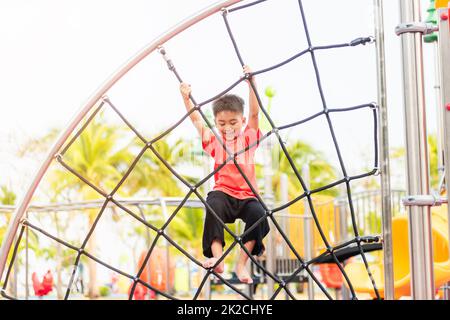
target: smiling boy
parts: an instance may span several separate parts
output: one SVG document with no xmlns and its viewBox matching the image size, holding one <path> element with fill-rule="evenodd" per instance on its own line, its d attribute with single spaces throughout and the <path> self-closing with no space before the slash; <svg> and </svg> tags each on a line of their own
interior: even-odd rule
<svg viewBox="0 0 450 320">
<path fill-rule="evenodd" d="M 254 157 L 255 152 L 262 134 L 259 128 L 259 108 L 257 99 L 252 87 L 251 80 L 256 88 L 253 76 L 247 80 L 249 87 L 249 109 L 248 124 L 244 114 L 244 100 L 237 95 L 229 94 L 223 96 L 213 102 L 213 111 L 215 124 L 222 141 L 233 155 L 254 144 L 254 146 L 236 156 L 236 162 L 248 179 L 253 188 L 257 191 Z M 245 222 L 245 232 L 265 215 L 265 211 L 234 162 L 230 159 L 214 176 L 215 186 L 208 194 L 206 201 L 224 223 L 234 223 L 237 218 Z M 203 268 L 212 268 L 222 255 L 225 244 L 223 227 L 207 207 L 205 219 L 203 237 L 203 255 L 208 258 L 203 264 Z M 215 159 L 214 170 L 223 164 L 229 156 L 222 145 L 211 130 L 204 126 L 200 114 L 195 111 L 189 115 L 201 137 L 203 149 Z M 260 256 L 264 251 L 263 239 L 269 231 L 268 221 L 264 219 L 246 235 L 242 239 L 243 244 L 252 255 Z M 242 283 L 253 283 L 252 279 L 245 267 L 249 257 L 245 251 L 241 248 L 235 271 L 237 276 Z M 191 89 L 189 84 L 181 83 L 180 89 L 186 109 L 190 111 L 193 107 L 190 99 Z M 214 269 L 218 273 L 222 273 L 224 269 L 224 264 L 222 260 Z M 245 74 L 252 74 L 249 66 L 244 66 L 243 70 Z"/>
</svg>

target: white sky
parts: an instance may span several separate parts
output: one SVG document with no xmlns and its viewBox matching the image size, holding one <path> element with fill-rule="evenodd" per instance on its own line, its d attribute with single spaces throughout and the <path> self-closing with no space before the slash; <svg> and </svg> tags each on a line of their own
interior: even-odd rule
<svg viewBox="0 0 450 320">
<path fill-rule="evenodd" d="M 19 160 L 14 157 L 15 144 L 34 136 L 46 134 L 52 127 L 63 128 L 92 93 L 120 66 L 148 43 L 178 22 L 214 2 L 210 0 L 133 1 L 115 0 L 75 1 L 39 0 L 1 0 L 0 8 L 0 184 L 10 183 L 23 192 L 40 163 L 40 159 L 28 158 Z M 220 15 L 216 15 L 169 42 L 166 47 L 182 77 L 192 84 L 196 101 L 203 101 L 224 89 L 240 76 L 241 71 Z M 306 48 L 306 44 L 297 3 L 292 0 L 271 1 L 248 10 L 230 14 L 230 23 L 246 63 L 256 70 L 275 64 Z M 176 122 L 184 113 L 176 80 L 168 71 L 158 53 L 154 54 L 135 69 L 114 87 L 109 94 L 112 100 L 140 131 L 149 134 Z M 374 45 L 317 52 L 318 66 L 321 74 L 325 97 L 330 108 L 347 107 L 376 100 L 376 79 Z M 372 0 L 319 1 L 305 0 L 304 5 L 313 45 L 323 45 L 348 42 L 358 37 L 373 35 Z M 263 90 L 267 85 L 273 85 L 278 93 L 273 102 L 273 117 L 277 124 L 287 124 L 318 112 L 321 108 L 310 57 L 306 56 L 273 72 L 258 76 L 258 87 Z M 388 96 L 391 146 L 404 146 L 402 93 L 401 86 L 400 41 L 393 31 L 399 20 L 398 1 L 384 1 L 388 74 Z M 335 116 L 336 131 L 350 174 L 358 174 L 363 167 L 371 166 L 372 160 L 362 156 L 372 152 L 371 114 L 367 111 L 341 113 Z M 331 162 L 337 167 L 336 155 L 325 123 L 322 118 L 292 130 L 291 135 L 304 139 L 327 154 Z M 425 45 L 426 88 L 429 111 L 428 121 L 430 131 L 435 131 L 432 47 Z M 192 124 L 186 122 L 173 134 L 189 137 L 195 134 Z M 247 98 L 247 88 L 242 84 L 233 91 Z M 423 20 L 429 1 L 423 0 Z"/>
</svg>

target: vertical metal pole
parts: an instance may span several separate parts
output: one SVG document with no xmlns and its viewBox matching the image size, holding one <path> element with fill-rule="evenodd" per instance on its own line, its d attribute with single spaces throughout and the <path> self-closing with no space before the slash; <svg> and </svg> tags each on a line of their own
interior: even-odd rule
<svg viewBox="0 0 450 320">
<path fill-rule="evenodd" d="M 304 245 L 305 255 L 304 259 L 309 262 L 312 258 L 313 252 L 313 235 L 312 216 L 309 205 L 309 204 L 306 198 L 304 201 Z M 310 187 L 310 177 L 309 164 L 305 164 L 302 169 L 302 175 L 306 185 L 309 190 Z M 314 291 L 314 282 L 312 278 L 308 276 L 308 296 L 309 300 L 314 300 L 315 296 Z"/>
<path fill-rule="evenodd" d="M 165 287 L 167 294 L 170 290 L 170 257 L 169 250 L 170 246 L 168 241 L 165 238 L 164 241 L 166 249 L 166 265 L 165 269 L 166 277 Z M 160 201 L 162 209 L 163 216 L 166 222 L 168 220 L 169 214 L 168 215 L 166 200 L 163 198 L 161 198 Z M 166 229 L 165 233 L 168 237 L 169 236 Z"/>
<path fill-rule="evenodd" d="M 444 141 L 445 140 L 444 135 L 444 109 L 442 104 L 441 87 L 441 82 L 442 80 L 440 74 L 441 66 L 438 41 L 433 41 L 433 49 L 435 60 L 435 83 L 434 87 L 435 91 L 436 103 L 437 113 L 436 111 L 437 119 L 437 133 L 438 169 L 438 177 L 440 178 L 445 175 L 445 169 L 444 152 L 445 148 Z M 437 191 L 439 194 L 441 190 L 438 189 Z M 439 184 L 438 188 L 442 187 Z"/>
<path fill-rule="evenodd" d="M 388 127 L 386 72 L 385 49 L 384 30 L 383 7 L 383 0 L 374 0 L 375 34 L 376 44 L 377 81 L 379 112 L 379 118 L 380 128 L 379 133 L 380 166 L 382 221 L 382 225 L 384 265 L 384 276 L 385 282 L 384 284 L 385 300 L 394 300 L 394 283 L 392 231 L 392 208 L 391 195 L 390 172 L 389 150 Z"/>
<path fill-rule="evenodd" d="M 25 242 L 26 240 L 25 247 L 25 299 L 28 300 L 29 298 L 29 229 L 27 225 L 25 233 Z M 25 218 L 28 222 L 28 210 L 25 215 Z"/>
<path fill-rule="evenodd" d="M 280 193 L 281 203 L 284 204 L 289 201 L 288 190 L 288 176 L 283 172 L 280 176 Z M 286 234 L 289 239 L 291 239 L 290 230 L 290 217 L 288 214 L 288 208 L 286 208 L 281 211 L 281 219 L 283 232 Z M 281 253 L 282 261 L 289 261 L 289 251 L 285 244 L 281 248 Z M 285 299 L 288 300 L 289 296 L 287 292 L 285 292 Z M 290 286 L 290 282 L 286 285 Z M 286 269 L 289 270 L 291 269 Z"/>
<path fill-rule="evenodd" d="M 280 196 L 282 204 L 286 204 L 289 200 L 288 191 L 288 178 L 287 174 L 283 173 L 280 176 L 280 192 L 281 196 Z M 283 230 L 288 237 L 290 238 L 290 219 L 288 213 L 288 208 L 286 208 L 281 211 L 282 217 L 282 226 Z M 282 246 L 282 257 L 284 258 L 288 258 L 289 254 L 287 249 L 286 246 Z"/>
<path fill-rule="evenodd" d="M 10 285 L 11 295 L 16 298 L 18 298 L 18 294 L 17 285 L 18 280 L 17 276 L 18 272 L 18 264 L 19 258 L 17 255 L 14 261 L 11 261 L 11 263 L 14 263 L 12 267 L 11 273 L 10 276 Z M 17 233 L 15 236 L 15 242 L 16 244 L 19 238 Z"/>
<path fill-rule="evenodd" d="M 369 211 L 370 203 L 369 205 L 369 200 L 367 194 L 368 193 L 364 193 L 362 197 L 362 209 L 357 215 L 358 219 L 357 226 L 365 232 L 365 218 Z"/>
<path fill-rule="evenodd" d="M 445 20 L 441 17 L 448 16 L 448 9 L 443 8 L 438 10 L 439 23 L 439 37 L 438 35 L 439 51 L 440 77 L 441 91 L 441 103 L 440 107 L 442 116 L 443 130 L 443 138 L 442 142 L 444 150 L 445 182 L 446 181 L 447 198 L 449 198 L 450 182 L 450 157 L 450 72 L 449 68 L 450 56 L 450 24 L 448 18 Z M 447 204 L 448 214 L 448 224 L 449 240 L 450 238 L 450 204 Z M 450 294 L 450 286 L 448 282 L 445 291 L 445 297 L 448 301 Z"/>
<path fill-rule="evenodd" d="M 269 208 L 272 208 L 274 203 L 274 196 L 272 188 L 272 178 L 273 174 L 272 169 L 272 142 L 269 137 L 264 145 L 264 176 L 265 180 L 264 187 L 264 201 Z M 268 222 L 271 230 L 267 237 L 267 243 L 266 266 L 267 270 L 273 274 L 276 270 L 275 259 L 276 259 L 275 244 L 275 227 L 272 221 L 269 218 Z M 274 294 L 274 289 L 275 281 L 270 277 L 266 277 L 267 281 L 267 292 L 269 298 Z"/>
<path fill-rule="evenodd" d="M 188 293 L 191 293 L 192 289 L 192 274 L 191 265 L 191 261 L 188 257 L 186 260 L 186 266 L 188 274 Z"/>
<path fill-rule="evenodd" d="M 358 199 L 358 205 L 355 213 L 356 225 L 359 226 L 360 226 L 360 213 L 364 208 L 364 199 L 361 195 Z"/>
<path fill-rule="evenodd" d="M 146 247 L 150 249 L 151 241 L 150 228 L 145 228 L 146 230 Z M 145 267 L 145 271 L 147 275 L 147 278 L 150 284 L 151 281 L 151 271 L 149 266 L 149 262 L 148 262 Z M 147 221 L 143 210 L 139 204 L 136 205 L 141 217 L 144 221 Z"/>
<path fill-rule="evenodd" d="M 450 290 L 448 282 L 447 284 L 443 286 L 444 293 L 443 298 L 445 300 L 450 300 L 450 296 L 449 294 Z"/>
<path fill-rule="evenodd" d="M 346 188 L 345 184 L 341 184 L 340 187 L 341 189 L 340 196 L 338 199 L 337 205 L 340 224 L 339 223 L 340 228 L 339 233 L 339 242 L 344 243 L 347 239 L 347 232 L 348 234 L 347 227 L 348 223 L 347 222 L 347 203 Z M 349 290 L 343 285 L 341 290 L 342 294 L 342 300 L 350 300 L 350 294 Z"/>
<path fill-rule="evenodd" d="M 423 65 L 422 34 L 417 32 L 415 33 L 405 33 L 401 35 L 401 40 L 403 67 L 404 110 L 406 135 L 407 191 L 409 195 L 429 195 L 429 173 L 427 145 Z M 411 277 L 411 290 L 413 299 L 422 300 L 432 300 L 434 295 L 433 255 L 432 244 L 431 214 L 429 206 L 409 206 L 407 210 L 409 215 L 409 233 Z M 421 22 L 420 0 L 400 0 L 401 23 Z"/>
</svg>

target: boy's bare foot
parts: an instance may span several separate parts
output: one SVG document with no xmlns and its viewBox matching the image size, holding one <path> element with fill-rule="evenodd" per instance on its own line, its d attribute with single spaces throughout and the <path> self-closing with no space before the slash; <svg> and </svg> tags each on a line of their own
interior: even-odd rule
<svg viewBox="0 0 450 320">
<path fill-rule="evenodd" d="M 243 283 L 249 284 L 253 283 L 253 281 L 246 268 L 244 264 L 239 264 L 239 262 L 236 266 L 236 274 L 239 280 Z"/>
<path fill-rule="evenodd" d="M 202 264 L 204 268 L 210 268 L 214 266 L 219 259 L 215 258 L 210 258 L 204 262 Z M 222 260 L 214 269 L 214 271 L 219 274 L 224 272 L 224 263 Z"/>
</svg>

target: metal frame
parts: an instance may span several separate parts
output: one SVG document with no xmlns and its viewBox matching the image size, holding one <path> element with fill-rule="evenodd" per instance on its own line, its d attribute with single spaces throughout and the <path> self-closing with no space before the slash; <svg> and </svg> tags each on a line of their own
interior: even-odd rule
<svg viewBox="0 0 450 320">
<path fill-rule="evenodd" d="M 444 158 L 445 176 L 447 196 L 447 202 L 448 202 L 450 186 L 450 162 L 447 160 L 450 159 L 450 111 L 448 107 L 450 104 L 450 71 L 448 67 L 450 59 L 450 22 L 448 20 L 441 19 L 441 14 L 447 14 L 447 18 L 450 8 L 442 8 L 437 10 L 437 15 L 439 18 L 439 37 L 438 35 L 439 53 L 440 79 L 440 85 L 441 101 L 439 113 L 442 117 L 441 120 L 443 124 L 443 132 L 442 143 L 444 154 Z M 444 290 L 446 300 L 448 300 L 450 295 L 450 289 L 448 283 Z M 449 238 L 450 240 L 450 207 L 448 204 L 447 208 L 448 212 Z"/>
<path fill-rule="evenodd" d="M 200 21 L 219 11 L 223 8 L 240 2 L 243 0 L 226 0 L 217 2 L 188 18 L 166 32 L 156 38 L 156 39 L 146 46 L 108 79 L 88 100 L 85 104 L 75 115 L 57 139 L 35 176 L 23 198 L 19 201 L 20 205 L 16 210 L 12 221 L 9 225 L 6 235 L 0 250 L 0 280 L 3 275 L 4 270 L 9 251 L 22 218 L 25 213 L 34 194 L 42 178 L 48 169 L 52 161 L 72 133 L 85 117 L 112 86 L 137 64 L 163 44 L 178 34 Z"/>
<path fill-rule="evenodd" d="M 314 223 L 312 213 L 306 198 L 304 201 L 304 211 L 303 215 L 304 223 L 303 228 L 304 240 L 305 260 L 310 261 L 313 257 L 313 241 Z M 310 188 L 310 172 L 309 163 L 303 165 L 302 172 L 303 178 L 307 187 Z M 313 279 L 308 276 L 307 289 L 308 296 L 310 300 L 315 300 L 314 283 Z"/>
<path fill-rule="evenodd" d="M 0 250 L 0 279 L 3 275 L 3 272 L 6 265 L 7 257 L 16 233 L 24 215 L 27 211 L 31 200 L 42 178 L 47 171 L 51 163 L 70 136 L 79 125 L 85 117 L 104 96 L 110 88 L 135 66 L 159 47 L 179 33 L 185 30 L 191 26 L 228 6 L 241 2 L 243 0 L 227 0 L 218 2 L 192 16 L 161 35 L 145 47 L 115 73 L 92 95 L 81 109 L 77 112 L 64 131 L 60 135 L 50 150 L 46 158 L 37 172 L 27 191 L 19 203 L 20 204 L 15 211 Z M 379 72 L 379 85 L 384 83 L 380 79 L 383 79 L 383 47 L 378 45 L 377 50 L 377 57 Z M 377 24 L 376 30 L 382 35 L 382 20 L 376 20 Z M 383 196 L 383 209 L 390 205 L 390 198 Z M 388 180 L 383 180 L 383 193 L 390 189 Z M 266 199 L 268 204 L 270 204 L 272 192 L 267 190 L 268 199 Z M 384 139 L 382 135 L 381 141 L 383 145 L 387 140 L 387 131 L 386 129 Z M 379 92 L 385 99 L 385 88 L 379 88 Z M 388 165 L 388 158 L 384 158 L 381 163 L 383 166 L 383 162 Z M 386 234 L 388 235 L 390 231 L 387 225 Z M 377 15 L 376 19 L 383 17 Z M 387 123 L 386 117 L 382 118 Z M 376 5 L 378 0 L 374 0 Z M 268 251 L 272 249 L 274 248 L 268 248 Z M 388 169 L 385 173 L 389 173 Z M 387 212 L 389 216 L 389 208 Z M 387 222 L 389 220 L 386 215 Z"/>
<path fill-rule="evenodd" d="M 422 33 L 418 32 L 401 34 L 401 40 L 403 67 L 403 79 L 404 107 L 406 138 L 406 161 L 407 191 L 409 195 L 420 196 L 430 194 L 429 179 L 429 170 L 427 140 L 423 66 Z M 431 211 L 429 206 L 408 206 L 409 224 L 409 245 L 411 273 L 411 292 L 413 300 L 432 300 L 434 296 L 433 252 L 432 243 Z M 420 0 L 400 0 L 401 23 L 421 21 L 421 13 Z"/>
<path fill-rule="evenodd" d="M 394 279 L 392 233 L 392 202 L 391 195 L 390 172 L 389 150 L 388 127 L 387 97 L 386 74 L 385 46 L 384 35 L 383 0 L 374 0 L 374 5 L 376 52 L 378 90 L 377 94 L 379 107 L 380 129 L 379 137 L 380 149 L 380 171 L 382 206 L 382 231 L 384 246 L 384 286 L 384 298 L 387 300 L 394 300 Z"/>
<path fill-rule="evenodd" d="M 91 209 L 97 209 L 102 207 L 105 202 L 101 200 L 86 200 L 88 201 L 83 201 L 68 203 L 54 203 L 30 205 L 25 214 L 25 219 L 27 219 L 30 212 L 39 214 L 40 213 L 52 212 L 55 213 L 67 211 L 75 211 Z M 137 206 L 142 218 L 145 219 L 145 217 L 141 207 L 143 205 L 152 205 L 161 206 L 163 215 L 166 220 L 168 217 L 168 212 L 167 207 L 177 207 L 183 200 L 183 198 L 171 197 L 161 197 L 152 199 L 136 198 L 128 198 L 116 199 L 119 201 L 125 206 Z M 203 203 L 198 199 L 190 199 L 184 202 L 184 208 L 204 208 Z M 26 228 L 25 239 L 25 248 L 26 252 L 25 261 L 25 274 L 28 275 L 29 273 L 28 269 L 29 265 L 28 260 L 28 236 L 29 228 Z M 165 243 L 166 251 L 166 274 L 169 275 L 168 267 L 170 260 L 169 247 L 166 239 Z M 9 205 L 0 205 L 0 213 L 8 213 L 14 211 L 14 207 Z M 29 300 L 29 277 L 25 276 L 25 299 Z M 107 208 L 114 207 L 111 203 L 107 203 Z M 166 280 L 166 290 L 169 290 L 169 284 Z M 147 228 L 147 240 L 149 240 L 149 234 Z M 15 288 L 17 287 L 17 283 L 15 283 Z M 17 265 L 14 266 L 16 269 Z M 150 279 L 150 274 L 148 276 Z"/>
<path fill-rule="evenodd" d="M 443 189 L 445 189 L 444 182 L 445 184 L 444 149 L 444 125 L 443 121 L 444 115 L 444 110 L 442 102 L 441 87 L 442 89 L 441 78 L 441 64 L 440 57 L 439 44 L 437 40 L 432 43 L 433 48 L 435 64 L 434 68 L 435 74 L 435 82 L 434 87 L 435 91 L 436 105 L 437 110 L 436 114 L 437 126 L 437 136 L 438 166 L 439 184 L 437 190 L 434 190 L 436 194 L 440 194 Z"/>
<path fill-rule="evenodd" d="M 404 33 L 418 32 L 424 34 L 430 34 L 438 30 L 437 27 L 430 23 L 420 22 L 406 22 L 400 24 L 396 27 L 395 31 L 397 35 L 400 35 Z"/>
<path fill-rule="evenodd" d="M 263 198 L 269 208 L 274 208 L 275 199 L 272 186 L 273 171 L 272 168 L 272 141 L 273 140 L 269 139 L 262 144 L 264 155 L 264 165 L 263 169 L 264 173 L 264 194 Z M 276 269 L 275 234 L 274 232 L 270 232 L 267 236 L 266 257 L 266 269 L 273 274 Z M 275 290 L 274 291 L 275 281 L 271 277 L 267 277 L 267 294 L 270 298 L 274 294 Z M 271 230 L 276 230 L 276 229 L 272 221 L 268 218 L 268 222 Z"/>
<path fill-rule="evenodd" d="M 101 208 L 104 203 L 100 198 L 99 200 L 91 200 L 66 203 L 59 203 L 37 204 L 30 205 L 27 209 L 27 211 L 39 212 L 58 211 L 66 211 L 90 209 L 97 208 Z M 135 198 L 117 198 L 117 201 L 126 206 L 151 205 L 161 205 L 161 201 L 164 201 L 167 207 L 178 206 L 183 200 L 183 198 L 173 197 L 160 197 L 155 199 Z M 187 199 L 183 207 L 192 208 L 203 208 L 204 206 L 200 200 L 194 199 Z M 0 204 L 0 212 L 14 212 L 16 208 L 13 206 L 7 205 L 1 206 Z M 114 203 L 108 203 L 106 207 L 114 207 Z"/>
</svg>

